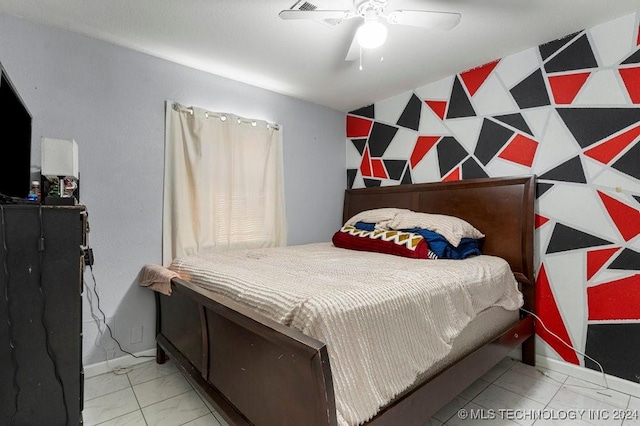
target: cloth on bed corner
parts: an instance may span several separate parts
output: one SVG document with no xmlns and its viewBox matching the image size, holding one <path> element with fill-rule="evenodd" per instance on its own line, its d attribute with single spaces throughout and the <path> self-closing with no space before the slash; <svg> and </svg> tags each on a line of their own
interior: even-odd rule
<svg viewBox="0 0 640 426">
<path fill-rule="evenodd" d="M 137 278 L 139 285 L 150 288 L 155 291 L 159 292 L 166 295 L 171 295 L 171 278 L 180 278 L 180 275 L 176 272 L 159 265 L 148 264 L 143 266 Z"/>
</svg>

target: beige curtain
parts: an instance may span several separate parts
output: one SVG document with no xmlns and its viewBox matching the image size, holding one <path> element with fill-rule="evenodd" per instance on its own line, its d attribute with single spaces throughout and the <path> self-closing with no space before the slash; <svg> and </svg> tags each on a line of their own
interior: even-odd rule
<svg viewBox="0 0 640 426">
<path fill-rule="evenodd" d="M 281 129 L 260 120 L 249 120 L 230 114 L 211 113 L 196 107 L 186 108 L 168 100 L 166 107 L 163 234 L 163 263 L 166 267 L 175 257 L 235 248 L 252 248 L 286 245 Z"/>
</svg>

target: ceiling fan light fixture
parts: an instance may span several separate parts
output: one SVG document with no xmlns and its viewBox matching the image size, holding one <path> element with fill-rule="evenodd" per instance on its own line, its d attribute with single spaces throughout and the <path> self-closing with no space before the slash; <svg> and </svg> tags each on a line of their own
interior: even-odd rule
<svg viewBox="0 0 640 426">
<path fill-rule="evenodd" d="M 366 19 L 363 25 L 358 28 L 356 35 L 358 43 L 362 48 L 369 49 L 377 48 L 383 44 L 387 37 L 387 27 L 376 19 Z"/>
</svg>

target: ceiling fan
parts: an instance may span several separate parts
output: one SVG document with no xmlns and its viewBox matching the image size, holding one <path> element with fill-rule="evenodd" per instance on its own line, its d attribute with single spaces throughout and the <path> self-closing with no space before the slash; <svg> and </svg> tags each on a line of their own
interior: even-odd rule
<svg viewBox="0 0 640 426">
<path fill-rule="evenodd" d="M 329 22 L 336 24 L 348 19 L 362 19 L 363 23 L 358 28 L 354 36 L 345 60 L 349 61 L 357 59 L 360 49 L 374 49 L 384 44 L 388 31 L 385 23 L 393 25 L 401 25 L 448 30 L 456 26 L 460 21 L 461 17 L 459 13 L 429 11 L 425 10 L 399 10 L 385 11 L 390 0 L 354 0 L 354 8 L 350 10 L 325 10 L 317 9 L 316 6 L 306 1 L 296 3 L 292 9 L 282 10 L 279 14 L 280 18 L 285 20 L 306 19 Z"/>
</svg>

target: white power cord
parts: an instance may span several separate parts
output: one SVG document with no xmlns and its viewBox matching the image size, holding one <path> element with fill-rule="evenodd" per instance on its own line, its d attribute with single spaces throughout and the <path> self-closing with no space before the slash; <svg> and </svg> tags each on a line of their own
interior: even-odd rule
<svg viewBox="0 0 640 426">
<path fill-rule="evenodd" d="M 556 334 L 549 330 L 539 316 L 523 308 L 519 308 L 524 312 L 533 316 L 540 324 L 546 331 L 558 340 L 564 345 L 570 349 L 581 355 L 595 363 L 598 367 L 602 375 L 605 386 L 605 389 L 610 390 L 608 383 L 604 370 L 600 363 L 593 358 L 588 355 L 584 353 L 579 351 L 566 342 Z M 541 372 L 543 374 L 548 377 L 550 376 L 545 373 Z M 580 387 L 579 385 L 575 387 Z"/>
</svg>

